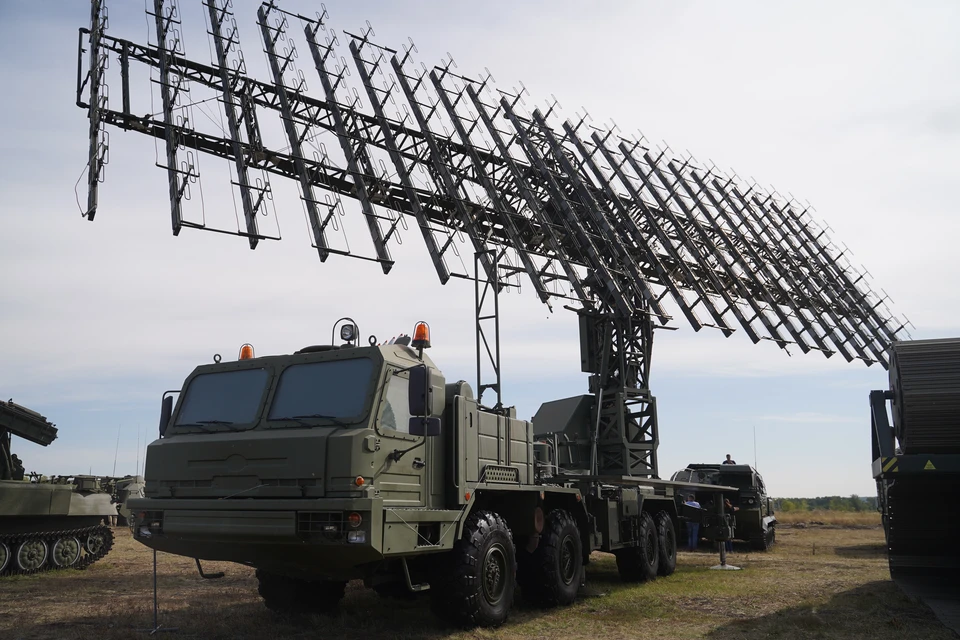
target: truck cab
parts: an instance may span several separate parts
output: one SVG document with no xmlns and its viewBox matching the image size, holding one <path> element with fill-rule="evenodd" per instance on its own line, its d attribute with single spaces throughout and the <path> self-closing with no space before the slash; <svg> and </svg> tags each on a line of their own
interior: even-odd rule
<svg viewBox="0 0 960 640">
<path fill-rule="evenodd" d="M 734 524 L 734 539 L 749 542 L 757 550 L 766 550 L 775 540 L 775 518 L 772 499 L 767 494 L 762 476 L 752 466 L 732 464 L 700 464 L 689 465 L 673 474 L 671 481 L 735 487 L 738 492 L 726 496 L 733 508 Z M 709 506 L 713 498 L 705 492 L 693 492 L 699 501 Z M 713 540 L 711 529 L 709 525 L 701 529 L 703 537 Z"/>
</svg>

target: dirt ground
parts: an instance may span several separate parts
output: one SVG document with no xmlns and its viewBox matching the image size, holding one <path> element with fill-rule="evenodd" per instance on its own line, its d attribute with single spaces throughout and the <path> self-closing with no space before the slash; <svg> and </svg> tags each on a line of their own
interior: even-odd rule
<svg viewBox="0 0 960 640">
<path fill-rule="evenodd" d="M 411 602 L 385 599 L 353 582 L 337 616 L 283 617 L 267 611 L 258 597 L 252 569 L 225 563 L 205 563 L 205 572 L 225 571 L 225 578 L 210 581 L 199 578 L 192 560 L 158 553 L 160 626 L 177 630 L 155 635 L 172 638 L 551 638 L 607 640 L 634 638 L 702 638 L 723 639 L 798 638 L 942 639 L 958 637 L 938 622 L 927 606 L 906 598 L 890 580 L 879 527 L 856 528 L 810 525 L 803 528 L 781 528 L 772 551 L 760 554 L 737 546 L 728 561 L 741 571 L 711 571 L 719 559 L 714 551 L 681 552 L 675 575 L 639 586 L 620 583 L 612 556 L 598 553 L 592 557 L 583 596 L 571 607 L 543 611 L 525 606 L 520 595 L 510 620 L 500 629 L 463 631 L 444 628 L 431 616 L 426 598 Z M 146 637 L 153 628 L 152 552 L 133 540 L 128 530 L 117 529 L 117 544 L 108 556 L 88 569 L 0 579 L 0 639 L 112 639 Z"/>
</svg>

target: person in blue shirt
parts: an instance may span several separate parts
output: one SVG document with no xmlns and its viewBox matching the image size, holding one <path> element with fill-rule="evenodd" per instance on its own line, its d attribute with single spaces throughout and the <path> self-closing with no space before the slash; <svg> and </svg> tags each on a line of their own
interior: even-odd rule
<svg viewBox="0 0 960 640">
<path fill-rule="evenodd" d="M 692 551 L 697 549 L 699 538 L 699 522 L 686 521 L 688 540 L 688 549 Z M 700 510 L 701 506 L 695 499 L 694 494 L 689 494 L 684 504 L 696 508 Z"/>
</svg>

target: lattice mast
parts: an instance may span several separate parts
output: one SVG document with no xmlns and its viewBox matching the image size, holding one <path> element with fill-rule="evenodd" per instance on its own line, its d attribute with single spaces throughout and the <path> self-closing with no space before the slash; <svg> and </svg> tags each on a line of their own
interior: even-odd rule
<svg viewBox="0 0 960 640">
<path fill-rule="evenodd" d="M 413 64 L 414 44 L 396 50 L 373 43 L 370 24 L 358 35 L 332 30 L 326 9 L 312 18 L 287 12 L 272 1 L 261 4 L 256 19 L 271 74 L 270 83 L 248 76 L 229 0 L 202 0 L 217 60 L 208 65 L 185 57 L 180 34 L 180 9 L 174 0 L 152 0 L 157 43 L 144 45 L 106 35 L 106 13 L 100 0 L 93 0 L 87 38 L 88 73 L 78 79 L 77 103 L 88 111 L 90 127 L 88 219 L 93 219 L 108 146 L 105 125 L 143 132 L 164 142 L 174 235 L 184 226 L 246 236 L 252 250 L 267 236 L 258 227 L 257 216 L 271 196 L 268 173 L 291 179 L 299 185 L 311 242 L 323 262 L 333 255 L 376 261 L 387 274 L 394 263 L 390 248 L 407 228 L 407 216 L 416 222 L 441 284 L 455 277 L 475 280 L 479 395 L 493 390 L 497 400 L 488 410 L 501 411 L 498 293 L 529 280 L 539 300 L 551 307 L 558 302 L 579 313 L 582 370 L 590 374 L 590 393 L 594 396 L 590 470 L 595 475 L 657 476 L 657 403 L 649 389 L 654 330 L 672 327 L 671 304 L 697 332 L 707 326 L 730 336 L 739 328 L 755 343 L 768 342 L 888 367 L 886 349 L 905 329 L 825 232 L 796 201 L 648 144 L 590 124 L 586 116 L 562 121 L 556 106 L 524 112 L 522 91 L 496 91 L 489 71 L 479 81 L 457 73 L 452 58 L 431 69 Z M 202 153 L 230 160 L 233 187 L 239 190 L 244 223 L 234 230 L 183 219 L 182 204 L 199 177 L 197 158 Z M 131 114 L 129 80 L 131 60 L 158 74 L 162 113 L 139 117 Z M 337 242 L 344 197 L 357 200 L 373 251 L 359 251 Z M 192 90 L 205 91 L 220 102 L 227 125 L 223 131 L 204 132 L 188 114 L 201 99 Z M 310 96 L 289 25 L 300 23 L 323 97 Z M 122 110 L 110 109 L 104 71 L 114 55 L 121 60 Z M 265 114 L 278 119 L 288 143 L 283 149 L 269 148 L 259 128 Z M 369 107 L 347 82 L 354 68 Z M 339 158 L 333 158 L 320 138 L 335 144 Z M 473 273 L 461 257 L 473 256 Z"/>
</svg>

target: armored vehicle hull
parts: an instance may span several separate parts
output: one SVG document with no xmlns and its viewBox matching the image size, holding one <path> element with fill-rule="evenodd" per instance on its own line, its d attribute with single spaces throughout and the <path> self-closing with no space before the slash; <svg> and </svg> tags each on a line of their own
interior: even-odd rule
<svg viewBox="0 0 960 640">
<path fill-rule="evenodd" d="M 10 452 L 10 437 L 15 434 L 45 447 L 56 438 L 56 428 L 41 415 L 11 402 L 0 402 L 0 575 L 23 574 L 55 569 L 84 568 L 106 555 L 113 545 L 113 533 L 104 523 L 106 518 L 117 513 L 109 495 L 99 491 L 96 484 L 83 477 L 50 479 L 39 477 L 25 480 L 20 460 Z"/>
</svg>

